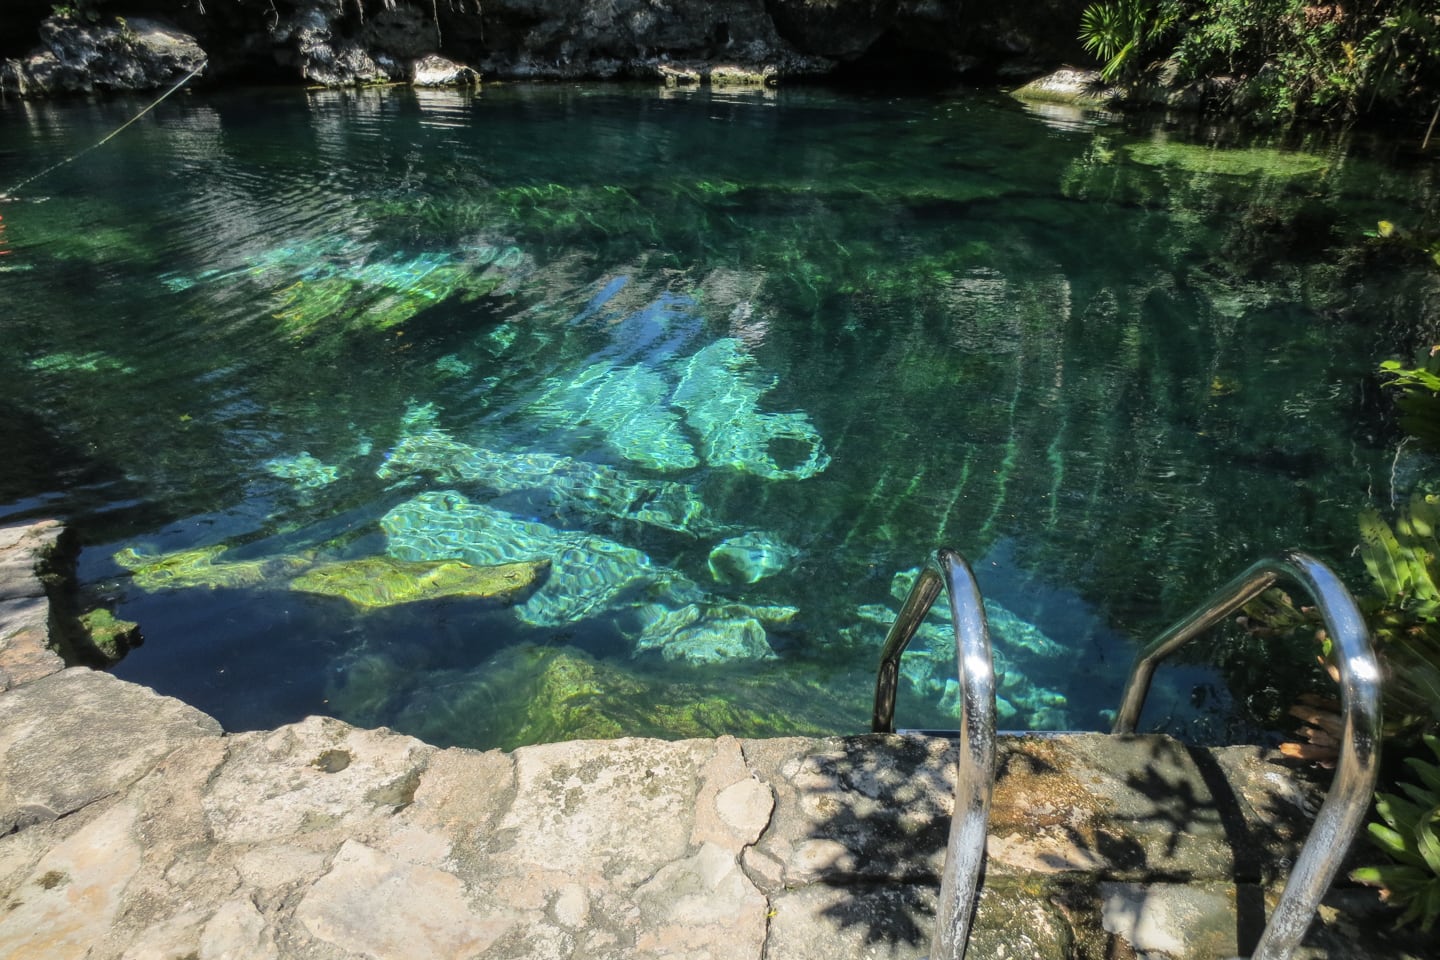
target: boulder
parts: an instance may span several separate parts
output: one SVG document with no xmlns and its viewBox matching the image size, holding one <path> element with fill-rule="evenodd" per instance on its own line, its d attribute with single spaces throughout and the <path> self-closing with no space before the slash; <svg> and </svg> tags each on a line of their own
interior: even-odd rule
<svg viewBox="0 0 1440 960">
<path fill-rule="evenodd" d="M 46 19 L 38 30 L 44 48 L 26 58 L 8 61 L 0 76 L 0 91 L 25 97 L 104 90 L 128 91 L 157 89 L 172 84 L 192 73 L 202 73 L 209 57 L 195 37 L 159 20 L 115 18 L 94 23 L 83 22 L 68 15 L 56 14 Z"/>
<path fill-rule="evenodd" d="M 1100 108 L 1108 105 L 1120 95 L 1120 91 L 1105 84 L 1101 78 L 1099 71 L 1065 67 L 1026 83 L 1013 91 L 1012 95 L 1022 100 L 1070 104 L 1075 106 Z"/>
<path fill-rule="evenodd" d="M 410 80 L 413 87 L 442 87 L 475 86 L 479 84 L 481 79 L 480 74 L 472 68 L 435 54 L 428 54 L 411 63 Z"/>
<path fill-rule="evenodd" d="M 338 1 L 302 6 L 290 17 L 276 19 L 269 32 L 277 63 L 297 70 L 302 78 L 320 86 L 337 87 L 389 82 L 398 78 L 398 64 L 383 53 L 373 57 L 360 42 L 343 34 L 338 23 L 343 14 Z"/>
</svg>

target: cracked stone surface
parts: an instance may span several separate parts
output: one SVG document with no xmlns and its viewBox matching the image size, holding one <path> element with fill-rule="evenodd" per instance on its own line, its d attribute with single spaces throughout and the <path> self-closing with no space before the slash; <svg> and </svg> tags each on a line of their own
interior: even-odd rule
<svg viewBox="0 0 1440 960">
<path fill-rule="evenodd" d="M 920 737 L 580 741 L 487 752 L 437 748 L 403 735 L 314 717 L 270 731 L 228 734 L 195 709 L 102 673 L 70 668 L 0 693 L 0 954 L 7 958 L 529 958 L 747 958 L 785 960 L 919 957 L 929 949 L 955 773 L 954 744 Z M 1077 736 L 1002 739 L 985 878 L 977 906 L 970 956 L 989 958 L 1210 958 L 1248 951 L 1269 913 L 1320 795 L 1316 786 L 1255 747 L 1199 751 L 1163 737 Z M 1297 958 L 1418 958 L 1385 938 L 1390 922 L 1366 890 L 1338 889 Z"/>
</svg>

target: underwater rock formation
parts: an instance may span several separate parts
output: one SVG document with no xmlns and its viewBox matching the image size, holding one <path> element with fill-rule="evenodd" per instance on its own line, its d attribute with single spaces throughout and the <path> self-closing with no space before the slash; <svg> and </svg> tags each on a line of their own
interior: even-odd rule
<svg viewBox="0 0 1440 960">
<path fill-rule="evenodd" d="M 709 553 L 708 566 L 712 577 L 719 582 L 730 584 L 751 584 L 781 571 L 798 555 L 796 550 L 766 533 L 749 532 L 723 541 Z"/>
<path fill-rule="evenodd" d="M 577 374 L 549 379 L 542 393 L 528 406 L 531 414 L 569 433 L 596 437 L 618 455 L 639 465 L 662 471 L 685 471 L 703 463 L 777 480 L 809 478 L 824 470 L 830 462 L 819 433 L 803 412 L 763 413 L 759 401 L 776 384 L 759 373 L 743 342 L 729 337 L 716 339 L 696 349 L 693 344 L 703 336 L 703 324 L 693 299 L 668 293 L 607 327 L 610 344 Z M 572 323 L 591 319 L 626 283 L 619 276 L 598 293 Z M 699 454 L 688 435 L 698 438 Z"/>
<path fill-rule="evenodd" d="M 168 274 L 162 278 L 166 288 L 178 293 L 201 283 L 225 283 L 241 280 L 262 284 L 276 298 L 272 315 L 281 322 L 283 331 L 291 336 L 334 335 L 363 330 L 385 330 L 401 325 L 421 311 L 455 297 L 464 303 L 499 291 L 525 272 L 526 258 L 517 248 L 475 242 L 460 244 L 453 252 L 385 253 L 374 243 L 339 238 L 275 246 L 250 257 L 241 267 L 229 270 L 209 270 L 196 275 Z"/>
<path fill-rule="evenodd" d="M 281 556 L 252 560 L 227 561 L 217 559 L 230 549 L 224 543 L 164 554 L 147 554 L 129 546 L 115 553 L 112 558 L 119 566 L 131 572 L 133 583 L 141 589 L 152 592 L 162 590 L 202 587 L 211 588 L 244 588 L 285 584 L 314 563 L 313 558 L 301 556 Z"/>
<path fill-rule="evenodd" d="M 557 529 L 472 501 L 455 491 L 427 491 L 393 508 L 380 521 L 390 555 L 406 560 L 458 558 L 477 565 L 523 562 L 548 556 L 553 564 L 547 582 L 515 610 L 522 622 L 539 627 L 559 627 L 594 618 L 608 618 L 622 634 L 633 640 L 635 653 L 656 652 L 665 658 L 709 663 L 735 659 L 772 659 L 765 623 L 787 622 L 798 611 L 789 607 L 753 607 L 742 604 L 710 601 L 707 594 L 680 572 L 654 563 L 646 554 L 594 534 Z"/>
<path fill-rule="evenodd" d="M 321 462 L 306 451 L 296 455 L 272 458 L 261 465 L 269 473 L 278 478 L 292 481 L 298 489 L 313 489 L 326 486 L 338 480 L 338 468 Z"/>
<path fill-rule="evenodd" d="M 285 555 L 245 561 L 216 560 L 229 548 L 223 544 L 149 557 L 130 547 L 115 553 L 114 562 L 131 572 L 134 584 L 147 591 L 193 588 L 260 588 L 283 589 L 341 598 L 362 609 L 376 609 L 425 600 L 460 597 L 507 603 L 519 601 L 544 580 L 550 561 L 542 557 L 520 562 L 478 566 L 451 559 L 407 561 L 381 556 L 316 564 L 314 555 Z"/>
<path fill-rule="evenodd" d="M 687 423 L 699 434 L 705 461 L 713 466 L 725 466 L 771 479 L 806 479 L 823 471 L 830 462 L 819 435 L 806 416 L 801 412 L 765 413 L 758 410 L 759 399 L 773 384 L 761 384 L 751 371 L 754 362 L 737 339 L 723 337 L 696 353 L 682 365 L 683 373 L 672 398 L 674 405 L 685 411 Z"/>
<path fill-rule="evenodd" d="M 99 660 L 112 665 L 120 661 L 130 649 L 141 644 L 141 633 L 138 623 L 117 618 L 109 609 L 99 608 L 81 614 L 78 619 L 87 651 L 91 651 Z"/>
<path fill-rule="evenodd" d="M 700 534 L 710 529 L 702 501 L 690 485 L 672 481 L 643 480 L 606 466 L 541 452 L 502 454 L 456 440 L 443 430 L 429 429 L 403 435 L 388 453 L 376 473 L 381 479 L 392 480 L 428 474 L 443 483 L 472 482 L 499 493 L 534 492 L 558 515 L 598 516 L 633 521 L 683 533 Z"/>
<path fill-rule="evenodd" d="M 413 670 L 380 653 L 366 650 L 337 664 L 325 693 L 331 709 L 351 722 L 395 726 L 433 743 L 512 749 L 525 744 L 632 736 L 678 738 L 726 734 L 759 737 L 825 733 L 854 727 L 854 708 L 807 665 L 766 664 L 762 670 L 672 667 L 663 678 L 641 673 L 620 662 L 598 659 L 574 647 L 519 644 L 504 648 L 478 667 L 464 670 Z"/>
<path fill-rule="evenodd" d="M 362 559 L 324 564 L 313 568 L 288 584 L 291 590 L 342 598 L 363 609 L 381 608 L 419 601 L 455 597 L 490 600 L 502 603 L 517 602 L 540 584 L 551 566 L 548 559 L 479 567 L 458 561 L 402 561 L 387 557 L 368 557 Z"/>
<path fill-rule="evenodd" d="M 681 471 L 697 467 L 701 461 L 683 431 L 681 419 L 667 403 L 672 387 L 660 373 L 643 364 L 616 366 L 606 363 L 591 364 L 572 376 L 551 378 L 538 398 L 529 407 L 530 412 L 571 432 L 599 435 L 605 445 L 617 455 L 640 466 L 661 471 Z"/>
<path fill-rule="evenodd" d="M 1039 629 L 993 601 L 983 601 L 989 627 L 996 684 L 996 719 L 1023 729 L 1052 730 L 1075 729 L 1066 710 L 1067 700 L 1063 694 L 1042 685 L 1041 678 L 1062 678 L 1078 660 L 1078 654 L 1049 638 Z M 934 605 L 922 623 L 900 665 L 900 674 L 920 696 L 929 698 L 944 713 L 958 717 L 959 693 L 956 671 L 954 632 L 943 604 Z M 895 621 L 898 611 L 882 604 L 864 604 L 857 609 L 859 618 L 884 631 Z M 896 573 L 889 592 L 901 603 L 918 577 L 918 568 Z"/>
</svg>

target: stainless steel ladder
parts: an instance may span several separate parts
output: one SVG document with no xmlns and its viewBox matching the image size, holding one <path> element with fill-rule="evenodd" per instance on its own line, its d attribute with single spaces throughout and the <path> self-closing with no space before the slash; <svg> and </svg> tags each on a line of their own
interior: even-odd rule
<svg viewBox="0 0 1440 960">
<path fill-rule="evenodd" d="M 1279 900 L 1250 960 L 1288 960 L 1301 942 L 1368 811 L 1378 769 L 1381 718 L 1380 673 L 1369 632 L 1349 591 L 1326 565 L 1302 552 L 1290 551 L 1251 566 L 1139 652 L 1130 672 L 1111 734 L 1133 734 L 1158 663 L 1284 578 L 1303 588 L 1315 602 L 1332 642 L 1339 674 L 1342 720 L 1340 755 L 1330 787 Z M 956 792 L 930 960 L 962 960 L 965 954 L 985 847 L 995 763 L 995 686 L 987 624 L 975 575 L 959 552 L 946 548 L 922 569 L 886 639 L 877 675 L 872 731 L 892 733 L 900 659 L 943 586 L 947 588 L 956 638 L 961 714 Z"/>
</svg>

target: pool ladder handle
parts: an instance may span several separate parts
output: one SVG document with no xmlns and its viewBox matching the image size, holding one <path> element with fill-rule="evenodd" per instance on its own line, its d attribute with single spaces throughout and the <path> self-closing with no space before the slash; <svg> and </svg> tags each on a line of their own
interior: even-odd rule
<svg viewBox="0 0 1440 960">
<path fill-rule="evenodd" d="M 1214 626 L 1283 578 L 1294 582 L 1314 599 L 1335 650 L 1342 704 L 1341 750 L 1332 782 L 1278 902 L 1250 960 L 1288 960 L 1300 944 L 1367 813 L 1377 778 L 1381 721 L 1380 672 L 1367 627 L 1346 587 L 1325 564 L 1302 552 L 1290 551 L 1255 563 L 1145 647 L 1132 665 L 1112 734 L 1133 734 L 1157 664 L 1197 636 Z M 948 587 L 959 665 L 961 723 L 955 806 L 948 840 L 932 953 L 933 960 L 964 960 L 983 855 L 994 774 L 994 679 L 987 625 L 973 572 L 956 550 L 939 549 L 934 564 L 923 568 L 887 637 L 878 670 L 872 730 L 892 733 L 899 660 L 944 585 Z"/>
</svg>

